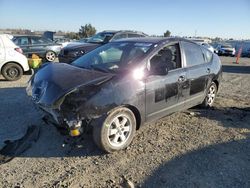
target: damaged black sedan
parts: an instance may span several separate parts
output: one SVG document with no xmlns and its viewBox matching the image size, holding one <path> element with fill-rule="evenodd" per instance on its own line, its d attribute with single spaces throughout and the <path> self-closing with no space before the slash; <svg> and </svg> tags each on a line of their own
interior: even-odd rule
<svg viewBox="0 0 250 188">
<path fill-rule="evenodd" d="M 137 129 L 144 124 L 160 118 L 177 111 L 182 110 L 201 104 L 206 107 L 212 106 L 220 84 L 221 76 L 221 64 L 217 55 L 209 51 L 201 46 L 190 41 L 179 38 L 135 38 L 133 39 L 126 39 L 106 44 L 79 58 L 71 64 L 55 63 L 45 64 L 31 79 L 27 88 L 27 93 L 40 108 L 52 117 L 56 124 L 67 129 L 72 136 L 77 136 L 81 134 L 85 128 L 89 126 L 93 127 L 93 136 L 94 140 L 98 146 L 108 152 L 114 151 L 126 148 L 131 142 Z"/>
</svg>

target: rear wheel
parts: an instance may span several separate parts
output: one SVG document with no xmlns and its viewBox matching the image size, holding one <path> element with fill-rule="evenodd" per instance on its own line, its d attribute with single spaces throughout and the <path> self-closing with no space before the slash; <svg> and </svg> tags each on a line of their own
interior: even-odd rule
<svg viewBox="0 0 250 188">
<path fill-rule="evenodd" d="M 202 106 L 207 107 L 212 107 L 217 94 L 217 84 L 216 86 L 215 82 L 212 82 L 208 88 L 206 96 L 202 104 Z"/>
<path fill-rule="evenodd" d="M 10 81 L 14 81 L 20 79 L 23 74 L 23 71 L 21 66 L 15 63 L 9 63 L 5 65 L 2 69 L 2 74 L 5 79 Z"/>
<path fill-rule="evenodd" d="M 47 53 L 46 51 L 45 57 L 47 61 L 51 62 L 55 60 L 56 58 L 56 53 L 52 51 L 48 51 Z"/>
<path fill-rule="evenodd" d="M 125 148 L 131 143 L 135 133 L 136 129 L 136 120 L 134 115 L 132 111 L 127 108 L 123 107 L 116 109 L 109 114 L 102 124 L 103 125 L 97 125 L 93 127 L 93 137 L 95 142 L 99 147 L 107 152 L 111 152 L 123 149 Z"/>
</svg>

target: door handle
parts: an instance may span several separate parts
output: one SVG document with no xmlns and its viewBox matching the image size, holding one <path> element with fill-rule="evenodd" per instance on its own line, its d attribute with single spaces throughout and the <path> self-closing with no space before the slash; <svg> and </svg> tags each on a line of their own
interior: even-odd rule
<svg viewBox="0 0 250 188">
<path fill-rule="evenodd" d="M 211 72 L 211 69 L 209 68 L 207 68 L 206 72 L 209 73 Z"/>
<path fill-rule="evenodd" d="M 178 81 L 179 82 L 184 82 L 186 79 L 184 75 L 180 75 L 182 76 L 179 76 Z"/>
</svg>

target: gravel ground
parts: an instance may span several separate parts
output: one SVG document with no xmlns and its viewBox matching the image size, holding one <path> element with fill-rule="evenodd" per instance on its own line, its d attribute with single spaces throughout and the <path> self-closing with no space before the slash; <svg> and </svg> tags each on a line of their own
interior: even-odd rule
<svg viewBox="0 0 250 188">
<path fill-rule="evenodd" d="M 196 108 L 173 114 L 141 128 L 137 133 L 130 147 L 125 150 L 110 154 L 105 154 L 95 146 L 90 135 L 84 135 L 80 138 L 73 138 L 60 134 L 53 126 L 43 123 L 40 119 L 41 114 L 35 110 L 25 93 L 26 82 L 31 77 L 27 75 L 17 82 L 0 81 L 0 94 L 2 98 L 0 102 L 0 148 L 4 146 L 4 141 L 8 140 L 12 141 L 23 137 L 29 126 L 36 125 L 40 128 L 39 138 L 21 155 L 17 155 L 10 161 L 0 166 L 0 187 L 131 187 L 246 187 L 250 187 L 250 66 L 250 58 L 242 58 L 239 65 L 233 64 L 236 58 L 222 57 L 224 74 L 222 84 L 214 108 L 207 110 Z"/>
</svg>

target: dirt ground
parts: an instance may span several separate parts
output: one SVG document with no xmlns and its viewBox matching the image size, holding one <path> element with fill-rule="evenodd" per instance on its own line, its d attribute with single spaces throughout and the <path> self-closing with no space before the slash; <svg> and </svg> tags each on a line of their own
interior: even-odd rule
<svg viewBox="0 0 250 188">
<path fill-rule="evenodd" d="M 39 129 L 39 135 L 24 153 L 17 155 L 10 161 L 0 165 L 0 187 L 111 187 L 220 187 L 250 187 L 250 58 L 241 58 L 239 65 L 232 63 L 236 58 L 222 57 L 223 67 L 223 80 L 214 108 L 207 110 L 199 108 L 194 108 L 186 111 L 173 114 L 141 128 L 136 134 L 131 146 L 125 150 L 110 154 L 105 154 L 95 146 L 90 135 L 86 134 L 77 139 L 60 134 L 52 125 L 48 125 L 41 121 L 40 114 L 33 106 L 26 96 L 25 89 L 26 83 L 30 76 L 26 75 L 19 81 L 15 82 L 0 81 L 0 148 L 4 147 L 7 139 L 11 141 L 22 138 L 29 126 L 36 125 Z"/>
</svg>

